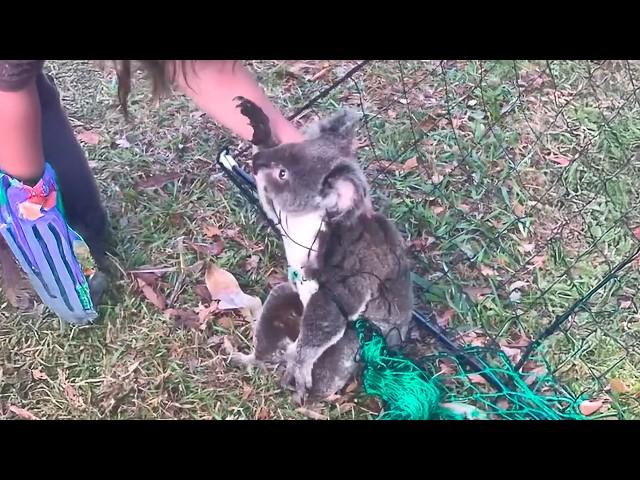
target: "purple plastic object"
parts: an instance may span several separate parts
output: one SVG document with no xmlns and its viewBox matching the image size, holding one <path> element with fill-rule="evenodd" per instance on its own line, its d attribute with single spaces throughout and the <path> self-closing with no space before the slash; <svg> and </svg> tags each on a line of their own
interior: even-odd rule
<svg viewBox="0 0 640 480">
<path fill-rule="evenodd" d="M 0 232 L 21 266 L 28 276 L 34 288 L 44 303 L 66 322 L 78 325 L 90 324 L 97 316 L 84 272 L 91 273 L 92 263 L 88 248 L 82 238 L 68 226 L 64 218 L 53 169 L 47 163 L 43 177 L 34 187 L 30 187 L 0 172 Z M 78 255 L 85 265 L 81 266 Z"/>
</svg>

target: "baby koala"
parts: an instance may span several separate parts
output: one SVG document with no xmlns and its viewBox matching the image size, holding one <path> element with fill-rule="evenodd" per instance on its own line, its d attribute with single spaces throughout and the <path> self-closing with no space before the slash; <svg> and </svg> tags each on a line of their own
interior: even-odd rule
<svg viewBox="0 0 640 480">
<path fill-rule="evenodd" d="M 261 367 L 287 365 L 287 353 L 295 355 L 295 350 L 291 350 L 299 334 L 303 311 L 303 307 L 298 294 L 292 284 L 286 283 L 277 286 L 271 291 L 253 328 L 253 352 L 249 354 L 235 353 L 231 358 L 232 363 L 249 367 L 256 366 Z M 359 344 L 354 328 L 348 328 L 340 340 L 326 350 L 314 364 L 312 372 L 312 385 L 309 396 L 319 400 L 325 399 L 339 392 L 357 372 L 359 366 L 356 360 Z"/>
<path fill-rule="evenodd" d="M 366 179 L 356 160 L 354 138 L 358 115 L 349 111 L 342 111 L 314 125 L 301 143 L 280 144 L 272 135 L 267 117 L 257 105 L 247 99 L 239 98 L 240 112 L 248 118 L 254 131 L 252 142 L 259 150 L 253 157 L 253 170 L 261 203 L 266 213 L 281 231 L 290 271 L 290 278 L 302 302 L 303 309 L 299 335 L 290 347 L 283 385 L 295 380 L 296 400 L 302 403 L 308 390 L 312 390 L 314 365 L 329 348 L 337 344 L 351 330 L 347 327 L 358 317 L 363 316 L 378 327 L 393 347 L 405 339 L 410 322 L 413 299 L 409 263 L 405 253 L 404 243 L 398 231 L 388 219 L 373 210 Z"/>
</svg>

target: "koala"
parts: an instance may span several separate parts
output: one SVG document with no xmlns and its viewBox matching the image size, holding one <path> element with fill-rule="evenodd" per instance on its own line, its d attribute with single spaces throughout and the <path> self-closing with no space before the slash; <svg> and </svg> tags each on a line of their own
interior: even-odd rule
<svg viewBox="0 0 640 480">
<path fill-rule="evenodd" d="M 289 349 L 287 368 L 282 380 L 284 386 L 294 381 L 296 402 L 302 403 L 313 384 L 313 366 L 324 353 L 344 337 L 349 325 L 362 315 L 379 328 L 391 346 L 396 346 L 406 338 L 411 319 L 413 297 L 409 263 L 402 238 L 395 226 L 384 216 L 374 211 L 366 179 L 356 160 L 354 138 L 358 115 L 348 110 L 340 112 L 315 124 L 306 134 L 305 140 L 299 143 L 281 144 L 272 135 L 267 117 L 257 105 L 249 100 L 238 97 L 240 112 L 247 117 L 254 131 L 252 142 L 259 149 L 253 156 L 252 165 L 261 205 L 281 231 L 290 270 L 294 272 L 292 282 L 299 294 L 303 309 L 299 335 Z"/>
<path fill-rule="evenodd" d="M 258 366 L 264 368 L 271 365 L 279 366 L 287 364 L 287 356 L 295 354 L 294 345 L 299 333 L 303 312 L 302 302 L 292 284 L 286 283 L 277 286 L 270 292 L 253 329 L 253 352 L 249 354 L 236 353 L 231 358 L 232 363 L 247 367 Z M 359 364 L 356 360 L 359 344 L 354 328 L 348 328 L 340 340 L 326 350 L 314 364 L 312 372 L 312 385 L 309 396 L 320 400 L 337 394 L 359 370 Z"/>
</svg>

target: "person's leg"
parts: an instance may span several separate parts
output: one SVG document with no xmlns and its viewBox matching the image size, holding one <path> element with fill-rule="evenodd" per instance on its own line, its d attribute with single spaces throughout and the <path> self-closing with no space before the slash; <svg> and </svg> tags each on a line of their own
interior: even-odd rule
<svg viewBox="0 0 640 480">
<path fill-rule="evenodd" d="M 8 93 L 0 104 L 4 113 L 3 124 L 15 125 L 16 139 L 3 137 L 2 151 L 3 155 L 0 212 L 3 227 L 1 233 L 43 300 L 66 321 L 83 324 L 96 317 L 88 293 L 92 296 L 95 304 L 106 286 L 106 277 L 99 272 L 92 276 L 88 286 L 82 274 L 89 275 L 91 262 L 78 237 L 68 229 L 66 223 L 84 237 L 99 268 L 104 269 L 106 262 L 105 252 L 107 228 L 106 214 L 101 204 L 95 181 L 82 150 L 77 141 L 62 107 L 56 87 L 41 72 L 28 86 Z M 28 164 L 34 164 L 27 153 L 32 150 L 39 150 L 40 163 L 49 162 L 49 167 L 38 173 L 18 173 Z M 60 206 L 60 199 L 64 208 L 64 218 L 56 206 Z M 5 281 L 13 276 L 5 271 Z M 34 126 L 38 135 L 31 139 Z M 8 262 L 3 261 L 3 271 Z M 6 248 L 0 254 L 6 255 Z"/>
<path fill-rule="evenodd" d="M 45 160 L 50 163 L 56 174 L 58 185 L 62 198 L 66 218 L 70 226 L 80 234 L 88 245 L 95 260 L 102 269 L 106 268 L 106 260 L 105 253 L 107 244 L 108 226 L 106 213 L 102 205 L 96 183 L 83 150 L 77 140 L 60 101 L 60 97 L 51 77 L 40 73 L 36 81 L 41 110 L 42 142 Z"/>
</svg>

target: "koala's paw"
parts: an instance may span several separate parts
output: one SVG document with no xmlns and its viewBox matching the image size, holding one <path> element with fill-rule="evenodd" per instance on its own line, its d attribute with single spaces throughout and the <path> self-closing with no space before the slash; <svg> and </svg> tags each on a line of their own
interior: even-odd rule
<svg viewBox="0 0 640 480">
<path fill-rule="evenodd" d="M 302 365 L 297 365 L 294 371 L 293 376 L 295 380 L 295 393 L 293 397 L 294 401 L 299 405 L 303 405 L 305 402 L 312 385 L 312 366 Z"/>
<path fill-rule="evenodd" d="M 233 366 L 238 367 L 242 367 L 250 371 L 254 365 L 255 366 L 256 362 L 254 354 L 245 354 L 238 352 L 236 352 L 231 354 L 229 358 L 229 363 Z"/>
<path fill-rule="evenodd" d="M 287 390 L 293 390 L 293 388 L 292 383 L 294 378 L 293 371 L 291 368 L 287 367 L 281 378 L 280 385 L 282 389 Z"/>
</svg>

